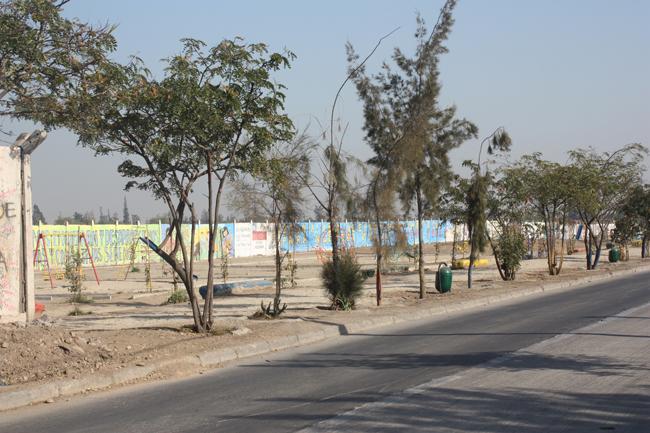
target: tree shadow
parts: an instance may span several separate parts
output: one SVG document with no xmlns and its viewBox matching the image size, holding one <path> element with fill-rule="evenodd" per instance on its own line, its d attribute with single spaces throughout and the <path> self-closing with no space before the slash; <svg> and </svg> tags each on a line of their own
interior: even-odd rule
<svg viewBox="0 0 650 433">
<path fill-rule="evenodd" d="M 351 431 L 384 433 L 405 432 L 413 433 L 442 431 L 447 432 L 530 433 L 611 431 L 644 433 L 650 430 L 650 401 L 647 388 L 628 393 L 547 392 L 516 388 L 495 389 L 459 389 L 447 387 L 426 387 L 415 392 L 409 392 L 387 397 L 381 393 L 364 392 L 334 398 L 322 403 L 333 408 L 340 404 L 356 407 L 370 401 L 380 402 L 344 414 L 321 424 L 312 426 L 312 432 Z M 289 409 L 284 411 L 245 417 L 263 422 L 297 422 L 313 424 L 324 419 L 332 418 L 337 415 L 334 410 L 316 415 Z M 309 403 L 302 399 L 283 399 L 287 407 L 300 407 L 300 403 Z"/>
<path fill-rule="evenodd" d="M 300 359 L 279 360 L 270 364 L 250 364 L 243 367 L 263 367 L 269 369 L 295 368 L 328 369 L 334 373 L 338 369 L 407 370 L 422 368 L 467 368 L 480 365 L 490 370 L 506 371 L 539 370 L 569 371 L 579 374 L 589 374 L 597 376 L 627 375 L 629 371 L 650 371 L 650 366 L 614 362 L 607 358 L 594 356 L 580 355 L 563 356 L 557 355 L 547 355 L 530 352 L 519 351 L 517 352 L 479 352 L 460 354 L 382 353 L 378 354 L 323 352 L 303 355 Z"/>
</svg>

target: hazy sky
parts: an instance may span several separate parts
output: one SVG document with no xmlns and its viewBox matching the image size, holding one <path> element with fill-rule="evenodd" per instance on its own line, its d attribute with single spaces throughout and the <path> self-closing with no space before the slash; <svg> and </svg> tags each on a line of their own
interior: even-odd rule
<svg viewBox="0 0 650 433">
<path fill-rule="evenodd" d="M 483 137 L 499 126 L 505 126 L 513 138 L 513 156 L 540 150 L 547 158 L 564 161 L 567 148 L 592 146 L 600 150 L 612 150 L 631 142 L 650 143 L 650 2 L 645 0 L 611 1 L 584 0 L 580 1 L 461 0 L 455 12 L 456 23 L 448 43 L 450 51 L 441 60 L 442 104 L 457 104 L 459 114 L 477 123 Z M 116 35 L 119 45 L 116 58 L 123 61 L 133 54 L 140 56 L 158 77 L 162 68 L 159 60 L 180 50 L 179 38 L 194 37 L 213 45 L 224 38 L 241 36 L 250 42 L 266 42 L 273 50 L 290 49 L 298 55 L 292 69 L 276 77 L 287 86 L 287 110 L 298 126 L 305 126 L 313 116 L 325 121 L 335 93 L 346 73 L 344 44 L 350 40 L 361 54 L 369 51 L 379 37 L 396 27 L 402 27 L 377 52 L 368 66 L 371 73 L 381 61 L 389 58 L 394 45 L 410 51 L 414 45 L 415 14 L 418 10 L 432 25 L 443 1 L 360 1 L 258 1 L 74 0 L 66 7 L 65 15 L 94 23 L 117 23 Z M 99 205 L 121 214 L 124 182 L 115 171 L 120 159 L 94 156 L 90 151 L 76 147 L 76 136 L 64 131 L 53 132 L 33 156 L 33 197 L 48 219 L 78 211 L 94 210 L 97 216 Z M 345 148 L 365 160 L 371 153 L 363 142 L 361 108 L 352 85 L 344 92 L 337 114 L 350 125 Z M 165 210 L 145 193 L 129 192 L 127 196 L 131 212 L 145 218 Z M 476 155 L 478 142 L 473 140 L 452 153 L 455 165 Z M 29 125 L 12 125 L 16 133 Z"/>
</svg>

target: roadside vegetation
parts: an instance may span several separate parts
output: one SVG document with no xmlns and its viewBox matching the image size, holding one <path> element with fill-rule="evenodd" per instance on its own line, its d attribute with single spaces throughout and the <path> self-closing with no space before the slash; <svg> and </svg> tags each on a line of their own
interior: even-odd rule
<svg viewBox="0 0 650 433">
<path fill-rule="evenodd" d="M 61 16 L 65 1 L 11 0 L 0 3 L 0 118 L 35 122 L 48 130 L 64 128 L 77 133 L 80 145 L 98 155 L 119 155 L 123 161 L 117 170 L 126 180 L 125 188 L 147 191 L 166 206 L 171 229 L 167 236 L 172 250 L 159 253 L 183 288 L 171 294 L 167 303 L 189 303 L 195 332 L 215 332 L 213 289 L 217 279 L 228 279 L 229 251 L 219 225 L 227 187 L 233 191 L 230 200 L 239 211 L 274 223 L 275 287 L 274 298 L 260 304 L 260 316 L 277 319 L 287 308 L 282 291 L 295 286 L 295 245 L 302 229 L 298 223 L 312 201 L 329 224 L 331 252 L 321 267 L 321 279 L 333 309 L 349 310 L 357 305 L 366 277 L 375 277 L 375 302 L 381 306 L 383 276 L 388 258 L 397 247 L 414 258 L 419 298 L 427 296 L 426 264 L 423 248 L 423 220 L 433 218 L 459 224 L 469 246 L 468 288 L 472 288 L 472 273 L 480 256 L 492 251 L 502 280 L 514 281 L 525 257 L 544 256 L 549 276 L 561 275 L 566 254 L 574 254 L 579 240 L 587 270 L 597 269 L 609 242 L 626 252 L 633 242 L 640 242 L 644 259 L 650 252 L 650 186 L 642 184 L 647 149 L 640 143 L 620 145 L 616 151 L 603 152 L 590 148 L 568 150 L 564 162 L 547 160 L 540 152 L 509 160 L 509 152 L 515 140 L 503 126 L 482 135 L 472 121 L 459 116 L 457 106 L 441 104 L 440 64 L 453 29 L 456 0 L 446 0 L 430 29 L 418 15 L 413 47 L 398 47 L 377 71 L 370 71 L 366 62 L 397 29 L 383 36 L 368 54 L 359 54 L 350 42 L 346 49 L 349 70 L 341 72 L 341 84 L 334 96 L 328 121 L 316 134 L 308 128 L 300 133 L 285 110 L 285 86 L 277 78 L 297 60 L 290 50 L 275 51 L 265 44 L 237 38 L 206 42 L 186 37 L 163 60 L 164 75 L 156 78 L 139 58 L 123 64 L 111 60 L 117 44 L 111 25 L 96 27 Z M 335 110 L 343 88 L 353 84 L 363 107 L 363 138 L 374 154 L 364 162 L 347 152 L 345 119 L 335 119 Z M 341 233 L 341 221 L 371 220 L 376 259 L 374 272 L 360 269 L 353 247 Z M 208 274 L 195 276 L 198 222 L 206 208 L 208 232 Z M 80 251 L 69 256 L 65 271 L 74 303 L 84 302 Z M 477 158 L 465 161 L 463 173 L 454 173 L 448 153 L 479 137 L 485 137 L 467 153 Z M 417 242 L 409 246 L 394 221 L 402 216 L 417 219 Z M 573 238 L 578 224 L 583 228 L 580 240 Z M 203 284 L 207 289 L 203 300 L 198 291 Z M 131 220 L 125 201 L 124 221 Z M 219 263 L 222 274 L 213 275 Z"/>
</svg>

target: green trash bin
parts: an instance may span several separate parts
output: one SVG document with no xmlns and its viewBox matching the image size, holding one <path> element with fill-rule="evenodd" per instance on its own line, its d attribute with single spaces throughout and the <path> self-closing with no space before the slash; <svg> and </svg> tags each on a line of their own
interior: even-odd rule
<svg viewBox="0 0 650 433">
<path fill-rule="evenodd" d="M 436 271 L 435 286 L 436 290 L 441 293 L 446 293 L 451 291 L 452 281 L 452 272 L 446 263 L 441 263 L 438 268 L 437 273 Z"/>
<path fill-rule="evenodd" d="M 619 261 L 620 259 L 620 250 L 618 247 L 614 246 L 610 249 L 609 254 L 609 262 L 614 263 Z"/>
</svg>

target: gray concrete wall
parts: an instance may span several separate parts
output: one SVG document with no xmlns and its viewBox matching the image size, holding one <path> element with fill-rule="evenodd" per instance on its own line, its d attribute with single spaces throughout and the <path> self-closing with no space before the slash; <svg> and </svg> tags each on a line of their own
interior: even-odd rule
<svg viewBox="0 0 650 433">
<path fill-rule="evenodd" d="M 30 256 L 32 242 L 31 235 L 31 180 L 29 164 L 29 156 L 25 156 L 23 175 L 21 180 L 21 159 L 19 150 L 12 151 L 9 147 L 0 147 L 0 322 L 23 321 L 32 318 L 34 310 L 33 272 L 32 260 Z M 23 231 L 21 203 L 25 203 L 25 225 L 26 235 L 25 240 L 21 239 Z M 25 200 L 20 200 L 23 189 L 22 182 L 24 182 Z M 30 246 L 23 249 L 23 244 Z"/>
</svg>

